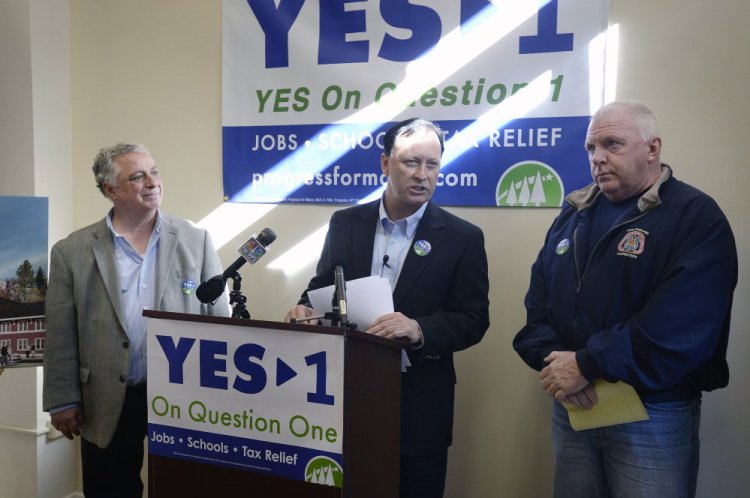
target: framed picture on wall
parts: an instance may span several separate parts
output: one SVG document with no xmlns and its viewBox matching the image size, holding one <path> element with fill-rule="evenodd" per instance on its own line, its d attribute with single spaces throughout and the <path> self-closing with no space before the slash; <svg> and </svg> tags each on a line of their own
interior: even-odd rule
<svg viewBox="0 0 750 498">
<path fill-rule="evenodd" d="M 48 259 L 48 198 L 0 195 L 0 368 L 9 367 L 39 365 L 43 359 L 46 325 L 44 307 L 47 285 Z"/>
</svg>

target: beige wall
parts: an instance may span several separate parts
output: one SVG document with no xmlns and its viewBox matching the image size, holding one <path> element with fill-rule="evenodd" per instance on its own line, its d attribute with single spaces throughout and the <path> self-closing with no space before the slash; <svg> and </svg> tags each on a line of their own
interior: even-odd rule
<svg viewBox="0 0 750 498">
<path fill-rule="evenodd" d="M 5 152 L 0 163 L 0 195 L 33 195 L 33 159 L 32 142 L 33 136 L 31 106 L 32 102 L 30 28 L 30 15 L 28 5 L 21 2 L 9 2 L 0 11 L 0 61 L 2 65 L 0 71 L 0 113 L 0 146 Z"/>
<path fill-rule="evenodd" d="M 695 0 L 653 2 L 644 0 L 611 0 L 611 23 L 620 23 L 621 39 L 618 98 L 636 98 L 651 104 L 662 121 L 665 160 L 673 165 L 677 176 L 711 193 L 725 210 L 735 230 L 742 265 L 729 354 L 734 379 L 729 388 L 706 396 L 702 431 L 703 445 L 700 496 L 741 496 L 750 485 L 750 478 L 744 468 L 750 459 L 748 417 L 750 397 L 743 384 L 750 372 L 742 353 L 750 349 L 747 329 L 748 273 L 744 262 L 750 248 L 750 234 L 744 216 L 750 206 L 746 162 L 750 156 L 750 111 L 745 87 L 749 78 L 746 52 L 750 39 L 744 24 L 750 16 L 750 2 L 730 0 L 717 4 Z M 221 14 L 219 1 L 193 0 L 70 0 L 75 224 L 77 228 L 101 218 L 109 206 L 94 187 L 89 166 L 97 147 L 121 140 L 142 141 L 151 149 L 161 167 L 166 187 L 164 210 L 198 221 L 221 205 Z M 541 497 L 550 495 L 552 468 L 549 427 L 550 404 L 539 389 L 536 374 L 525 367 L 512 350 L 511 339 L 524 320 L 522 301 L 527 285 L 529 267 L 556 212 L 550 209 L 450 209 L 484 228 L 490 260 L 492 327 L 479 346 L 457 355 L 458 383 L 454 446 L 451 450 L 447 497 Z M 219 251 L 225 265 L 236 258 L 235 250 L 249 234 L 269 225 L 279 236 L 266 260 L 243 271 L 243 289 L 253 318 L 276 320 L 292 305 L 312 274 L 312 263 L 292 278 L 266 268 L 267 263 L 327 221 L 334 208 L 323 206 L 278 206 L 256 221 L 257 206 L 240 206 L 232 218 L 238 234 Z"/>
<path fill-rule="evenodd" d="M 45 0 L 0 0 L 0 151 L 0 195 L 49 197 L 49 240 L 56 240 L 73 230 L 72 167 L 71 163 L 70 58 L 68 3 Z M 77 459 L 72 458 L 75 445 L 64 439 L 51 440 L 45 434 L 48 415 L 42 411 L 41 392 L 43 367 L 7 370 L 0 380 L 0 449 L 0 496 L 58 498 L 77 489 Z M 0 238 L 9 236 L 0 232 Z"/>
</svg>

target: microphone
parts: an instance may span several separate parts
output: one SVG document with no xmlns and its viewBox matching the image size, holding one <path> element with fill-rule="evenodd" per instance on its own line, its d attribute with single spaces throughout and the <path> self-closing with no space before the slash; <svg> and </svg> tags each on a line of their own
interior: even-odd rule
<svg viewBox="0 0 750 498">
<path fill-rule="evenodd" d="M 216 275 L 207 281 L 200 284 L 196 291 L 196 297 L 203 303 L 214 303 L 221 295 L 225 289 L 227 279 L 239 277 L 238 270 L 246 263 L 254 264 L 267 252 L 267 248 L 276 238 L 274 231 L 269 228 L 265 228 L 258 234 L 253 234 L 247 242 L 237 250 L 242 255 L 220 275 Z"/>
<path fill-rule="evenodd" d="M 346 284 L 343 267 L 340 265 L 336 265 L 334 274 L 335 286 L 335 298 L 338 302 L 339 314 L 339 321 L 344 326 L 348 326 L 346 295 Z"/>
<path fill-rule="evenodd" d="M 387 267 L 390 268 L 390 266 L 388 263 L 389 259 L 389 255 L 388 254 L 384 255 L 382 262 L 383 266 L 383 267 Z"/>
<path fill-rule="evenodd" d="M 237 250 L 242 256 L 223 272 L 222 276 L 224 279 L 233 278 L 238 269 L 246 263 L 255 264 L 267 251 L 266 247 L 276 240 L 276 234 L 269 228 L 265 228 L 256 236 L 254 233 L 249 240 Z"/>
</svg>

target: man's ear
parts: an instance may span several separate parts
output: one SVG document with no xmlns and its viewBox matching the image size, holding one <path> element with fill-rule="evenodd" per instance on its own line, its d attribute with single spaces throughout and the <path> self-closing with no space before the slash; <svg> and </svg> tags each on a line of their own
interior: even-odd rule
<svg viewBox="0 0 750 498">
<path fill-rule="evenodd" d="M 110 199 L 114 199 L 115 194 L 115 190 L 114 189 L 111 185 L 106 182 L 105 181 L 102 185 L 105 196 Z"/>
<path fill-rule="evenodd" d="M 389 176 L 389 160 L 388 156 L 384 153 L 381 153 L 381 169 L 383 173 L 386 177 Z"/>
<path fill-rule="evenodd" d="M 660 156 L 661 147 L 662 143 L 661 138 L 655 137 L 651 139 L 648 145 L 649 149 L 649 159 L 654 160 Z"/>
</svg>

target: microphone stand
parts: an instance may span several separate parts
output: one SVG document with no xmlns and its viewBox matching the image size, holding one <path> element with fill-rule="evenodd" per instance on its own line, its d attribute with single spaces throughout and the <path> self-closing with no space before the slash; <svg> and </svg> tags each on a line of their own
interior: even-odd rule
<svg viewBox="0 0 750 498">
<path fill-rule="evenodd" d="M 229 304 L 232 305 L 232 317 L 237 318 L 250 319 L 251 317 L 245 305 L 247 299 L 241 292 L 241 282 L 242 278 L 238 272 L 234 270 L 234 273 L 228 276 L 233 279 L 233 289 L 229 295 Z"/>
<path fill-rule="evenodd" d="M 346 285 L 343 268 L 336 265 L 334 277 L 334 291 L 332 295 L 331 311 L 320 315 L 290 319 L 291 323 L 298 323 L 318 320 L 322 318 L 330 320 L 330 326 L 335 327 L 341 327 L 349 331 L 357 330 L 357 324 L 349 321 L 347 312 Z"/>
<path fill-rule="evenodd" d="M 344 275 L 344 269 L 340 266 L 336 266 L 334 280 L 334 291 L 332 299 L 332 311 L 326 314 L 326 318 L 331 318 L 331 326 L 339 326 L 348 330 L 355 330 L 357 325 L 349 321 L 348 317 L 346 291 L 346 281 Z"/>
<path fill-rule="evenodd" d="M 341 315 L 341 311 L 339 305 L 338 293 L 338 289 L 335 289 L 332 298 L 332 311 L 324 314 L 324 318 L 330 319 L 330 326 L 335 327 L 339 326 Z"/>
</svg>

